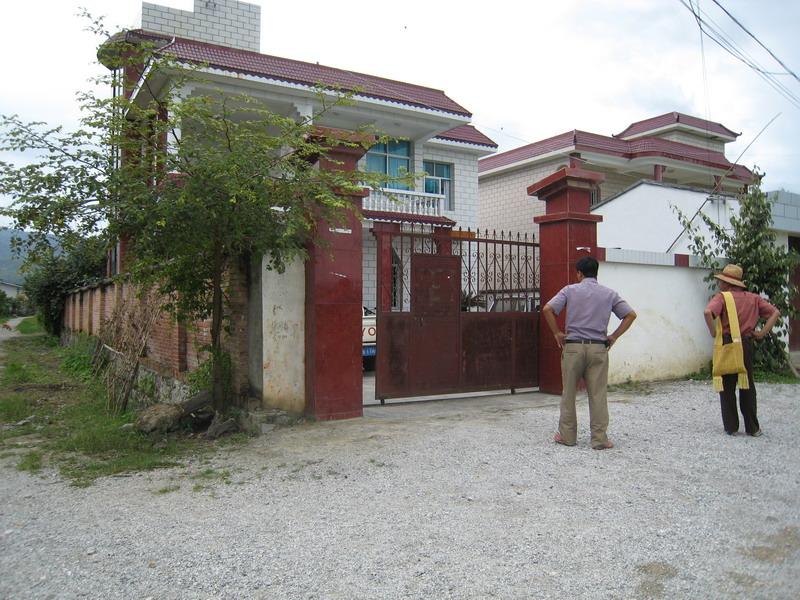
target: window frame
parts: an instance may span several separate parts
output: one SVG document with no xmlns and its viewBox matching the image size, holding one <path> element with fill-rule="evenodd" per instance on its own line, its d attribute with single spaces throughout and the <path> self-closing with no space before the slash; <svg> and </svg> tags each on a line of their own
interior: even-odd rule
<svg viewBox="0 0 800 600">
<path fill-rule="evenodd" d="M 437 187 L 440 191 L 439 193 L 445 196 L 445 210 L 451 211 L 455 211 L 454 190 L 454 184 L 455 165 L 452 163 L 434 160 L 423 159 L 423 169 L 426 173 L 423 185 L 427 187 L 428 180 L 432 180 L 437 182 Z M 435 175 L 436 165 L 448 167 L 450 175 L 449 177 L 444 177 Z M 443 186 L 442 182 L 447 182 L 446 189 L 446 193 L 442 193 Z M 429 172 L 427 167 L 429 164 L 434 172 Z"/>
<path fill-rule="evenodd" d="M 408 140 L 390 140 L 384 143 L 379 143 L 370 148 L 365 155 L 365 167 L 368 172 L 379 172 L 389 177 L 393 177 L 396 175 L 390 175 L 390 165 L 392 159 L 406 161 L 406 173 L 413 174 L 413 144 Z M 414 189 L 406 184 L 398 182 L 387 182 L 385 187 L 390 189 L 407 190 Z M 375 158 L 380 157 L 383 162 L 383 167 L 381 171 L 370 170 L 370 158 Z M 407 155 L 395 153 L 391 151 L 393 143 L 398 144 L 402 143 L 406 145 L 408 151 Z M 375 150 L 380 146 L 384 146 L 384 150 Z"/>
</svg>

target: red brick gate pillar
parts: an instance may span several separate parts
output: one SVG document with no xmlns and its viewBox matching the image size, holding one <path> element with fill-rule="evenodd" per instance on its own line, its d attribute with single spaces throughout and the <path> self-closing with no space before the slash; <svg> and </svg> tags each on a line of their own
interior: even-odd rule
<svg viewBox="0 0 800 600">
<path fill-rule="evenodd" d="M 590 214 L 591 191 L 604 180 L 603 174 L 576 168 L 564 168 L 527 188 L 528 195 L 537 197 L 546 203 L 546 214 L 533 219 L 539 226 L 540 260 L 540 294 L 542 306 L 550 300 L 563 286 L 577 282 L 575 264 L 579 257 L 595 253 L 597 244 L 596 224 L 602 220 L 602 216 Z M 562 389 L 560 365 L 560 351 L 546 324 L 542 321 L 539 328 L 539 388 L 544 393 L 560 394 Z M 558 316 L 563 331 L 565 316 L 565 311 Z"/>
<path fill-rule="evenodd" d="M 348 214 L 346 222 L 334 225 L 322 221 L 317 223 L 315 242 L 309 245 L 306 266 L 305 333 L 305 411 L 307 415 L 323 420 L 359 417 L 363 415 L 362 368 L 362 228 L 360 212 L 363 197 L 367 195 L 366 191 L 348 196 L 353 208 Z M 337 146 L 319 161 L 320 168 L 352 171 L 365 151 L 360 147 Z"/>
</svg>

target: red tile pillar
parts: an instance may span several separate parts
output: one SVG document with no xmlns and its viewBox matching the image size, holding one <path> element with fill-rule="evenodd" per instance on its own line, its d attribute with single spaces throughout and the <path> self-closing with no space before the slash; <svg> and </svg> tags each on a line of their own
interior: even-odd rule
<svg viewBox="0 0 800 600">
<path fill-rule="evenodd" d="M 527 188 L 528 195 L 537 197 L 546 203 L 546 214 L 533 219 L 539 226 L 540 260 L 540 296 L 542 305 L 548 302 L 563 286 L 577 282 L 575 263 L 579 258 L 588 254 L 596 255 L 597 238 L 596 224 L 602 220 L 602 216 L 590 214 L 591 191 L 605 179 L 603 174 L 575 168 L 564 168 Z M 543 393 L 561 394 L 560 351 L 546 324 L 542 321 L 539 328 L 539 387 Z M 562 311 L 558 318 L 563 331 L 566 311 Z"/>
<path fill-rule="evenodd" d="M 306 264 L 305 335 L 305 414 L 317 419 L 326 420 L 359 417 L 363 415 L 362 368 L 362 226 L 360 218 L 362 199 L 369 192 L 365 191 L 347 196 L 352 205 L 345 221 L 334 225 L 321 221 L 317 223 L 315 241 L 309 246 Z M 365 151 L 361 146 L 351 147 L 341 145 L 334 148 L 318 162 L 321 169 L 352 171 Z"/>
</svg>

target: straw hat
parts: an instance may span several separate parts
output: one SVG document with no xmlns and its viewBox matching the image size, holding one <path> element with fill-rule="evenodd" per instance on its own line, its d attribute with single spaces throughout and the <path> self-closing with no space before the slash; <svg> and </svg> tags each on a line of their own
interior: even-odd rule
<svg viewBox="0 0 800 600">
<path fill-rule="evenodd" d="M 733 264 L 728 264 L 723 269 L 722 273 L 714 275 L 714 277 L 729 284 L 743 288 L 747 288 L 742 281 L 743 270 L 740 266 Z"/>
</svg>

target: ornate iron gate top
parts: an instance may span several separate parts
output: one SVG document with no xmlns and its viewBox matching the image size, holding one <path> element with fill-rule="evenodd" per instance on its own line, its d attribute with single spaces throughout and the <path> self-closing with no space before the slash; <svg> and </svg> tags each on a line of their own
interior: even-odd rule
<svg viewBox="0 0 800 600">
<path fill-rule="evenodd" d="M 416 254 L 432 254 L 458 256 L 461 260 L 461 309 L 471 312 L 535 312 L 539 305 L 539 273 L 537 253 L 539 244 L 531 236 L 484 230 L 436 229 L 426 226 L 407 224 L 399 231 L 388 231 L 377 234 L 388 238 L 387 246 L 391 248 L 391 278 L 383 277 L 379 284 L 383 287 L 391 284 L 391 289 L 381 289 L 378 295 L 378 310 L 386 312 L 410 312 L 412 300 L 410 284 L 411 257 Z"/>
</svg>

